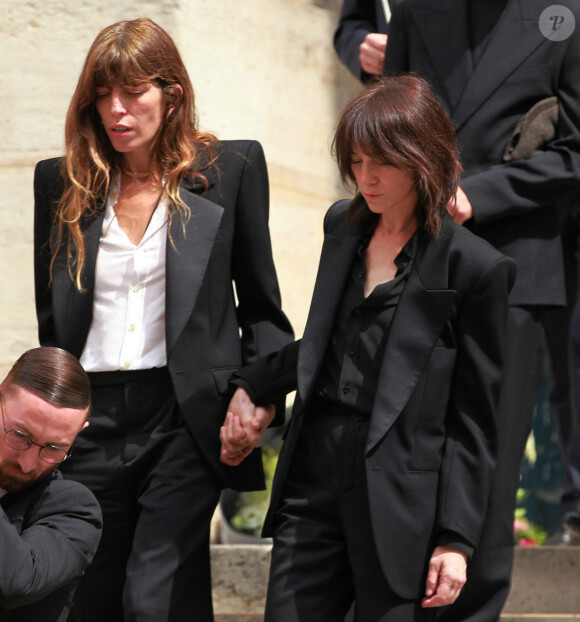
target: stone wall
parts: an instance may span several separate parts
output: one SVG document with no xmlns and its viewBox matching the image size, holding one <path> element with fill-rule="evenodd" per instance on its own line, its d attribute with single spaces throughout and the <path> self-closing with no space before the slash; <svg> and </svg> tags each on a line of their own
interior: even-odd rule
<svg viewBox="0 0 580 622">
<path fill-rule="evenodd" d="M 0 23 L 0 111 L 0 267 L 0 373 L 26 348 L 37 345 L 34 305 L 32 257 L 33 171 L 36 160 L 62 154 L 64 116 L 88 48 L 100 29 L 120 19 L 149 16 L 169 31 L 180 49 L 195 88 L 200 126 L 224 138 L 256 138 L 264 144 L 271 178 L 271 230 L 285 308 L 299 337 L 303 330 L 319 254 L 323 213 L 333 200 L 344 196 L 328 149 L 338 110 L 358 86 L 334 55 L 331 38 L 337 21 L 338 0 L 52 0 L 2 0 L 2 19 Z"/>
</svg>

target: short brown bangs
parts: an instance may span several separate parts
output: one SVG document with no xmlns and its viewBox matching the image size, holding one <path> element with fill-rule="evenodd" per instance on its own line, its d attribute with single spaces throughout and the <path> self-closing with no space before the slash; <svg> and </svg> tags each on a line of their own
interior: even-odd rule
<svg viewBox="0 0 580 622">
<path fill-rule="evenodd" d="M 158 74 L 147 67 L 148 63 L 143 54 L 133 54 L 127 49 L 123 47 L 109 46 L 95 62 L 94 79 L 95 87 L 128 86 L 137 86 L 141 84 L 154 81 L 159 78 Z"/>
<path fill-rule="evenodd" d="M 401 139 L 401 134 L 395 123 L 382 117 L 367 113 L 372 112 L 367 109 L 356 111 L 359 113 L 345 118 L 345 123 L 336 134 L 334 149 L 343 181 L 355 182 L 350 161 L 355 152 L 362 152 L 378 164 L 389 165 L 401 169 L 408 169 L 411 155 L 408 143 Z M 348 159 L 344 158 L 348 153 Z"/>
</svg>

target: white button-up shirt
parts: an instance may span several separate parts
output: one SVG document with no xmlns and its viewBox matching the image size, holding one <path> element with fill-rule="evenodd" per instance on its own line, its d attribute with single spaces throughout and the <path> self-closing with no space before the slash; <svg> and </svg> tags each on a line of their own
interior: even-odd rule
<svg viewBox="0 0 580 622">
<path fill-rule="evenodd" d="M 120 227 L 114 211 L 119 192 L 120 175 L 112 180 L 106 206 L 96 265 L 92 324 L 80 361 L 86 371 L 104 371 L 146 369 L 163 366 L 167 364 L 165 326 L 165 279 L 167 232 L 168 219 L 165 199 L 161 200 L 154 211 L 142 240 L 135 246 Z"/>
</svg>

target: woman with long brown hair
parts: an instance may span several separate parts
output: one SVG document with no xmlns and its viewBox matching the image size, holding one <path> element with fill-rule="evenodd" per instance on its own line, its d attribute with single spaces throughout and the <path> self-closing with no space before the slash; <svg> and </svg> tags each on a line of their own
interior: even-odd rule
<svg viewBox="0 0 580 622">
<path fill-rule="evenodd" d="M 287 343 L 293 333 L 282 311 L 268 228 L 268 183 L 263 151 L 256 141 L 218 141 L 213 135 L 197 130 L 192 86 L 175 44 L 164 30 L 147 18 L 120 22 L 102 30 L 91 46 L 68 111 L 65 130 L 66 156 L 38 163 L 35 175 L 35 289 L 40 342 L 65 348 L 79 358 L 91 379 L 93 410 L 90 426 L 80 435 L 71 458 L 63 467 L 66 476 L 88 484 L 100 501 L 104 516 L 104 531 L 99 551 L 79 588 L 75 610 L 78 619 L 113 622 L 213 619 L 209 562 L 209 525 L 221 488 L 248 489 L 263 486 L 259 451 L 242 473 L 219 462 L 218 428 L 227 402 L 227 378 L 234 369 Z"/>
<path fill-rule="evenodd" d="M 263 405 L 297 388 L 297 397 L 278 464 L 264 533 L 274 538 L 265 621 L 270 622 L 342 622 L 352 603 L 356 622 L 407 622 L 433 619 L 433 608 L 453 604 L 465 583 L 467 560 L 477 546 L 487 503 L 494 460 L 495 412 L 502 369 L 508 294 L 516 273 L 512 261 L 454 222 L 445 213 L 457 189 L 461 170 L 453 127 L 427 82 L 416 76 L 385 77 L 352 98 L 340 116 L 333 144 L 342 178 L 354 186 L 355 198 L 331 205 L 324 222 L 325 238 L 311 306 L 303 339 L 234 374 L 232 381 L 237 387 L 222 430 L 222 460 L 229 465 L 242 464 L 269 418 L 264 410 L 256 411 L 253 404 Z"/>
</svg>

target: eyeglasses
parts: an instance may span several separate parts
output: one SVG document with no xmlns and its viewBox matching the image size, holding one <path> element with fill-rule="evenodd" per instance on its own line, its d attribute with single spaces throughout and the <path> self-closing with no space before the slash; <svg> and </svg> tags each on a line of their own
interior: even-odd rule
<svg viewBox="0 0 580 622">
<path fill-rule="evenodd" d="M 51 444 L 42 445 L 33 441 L 31 437 L 26 433 L 17 429 L 13 429 L 7 430 L 5 422 L 5 417 L 3 407 L 3 397 L 0 393 L 0 407 L 2 414 L 4 433 L 4 441 L 9 448 L 19 451 L 25 451 L 34 445 L 39 447 L 39 456 L 42 461 L 51 464 L 60 464 L 70 456 L 70 452 Z"/>
</svg>

